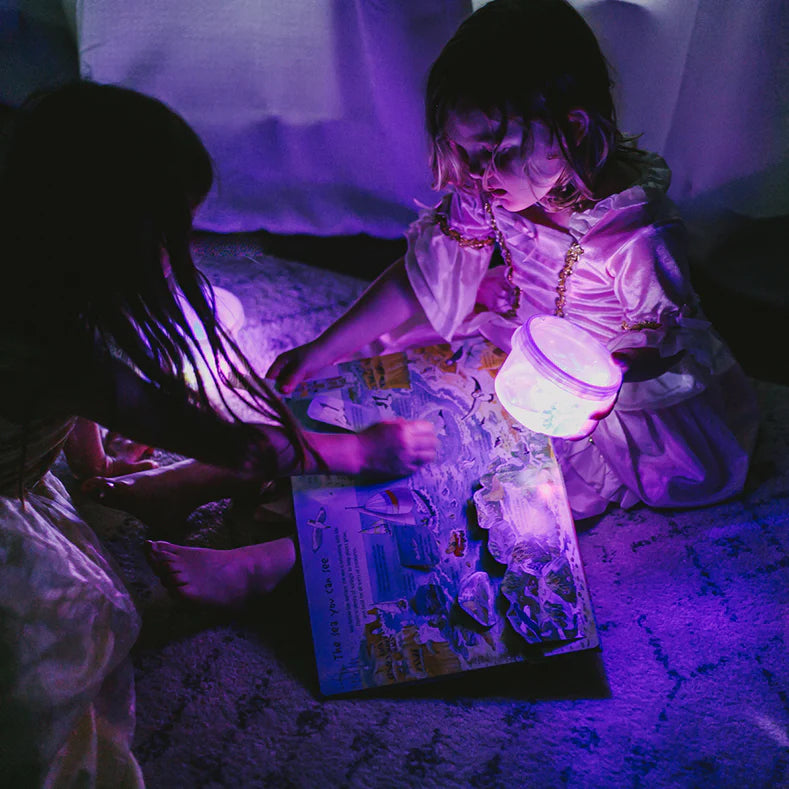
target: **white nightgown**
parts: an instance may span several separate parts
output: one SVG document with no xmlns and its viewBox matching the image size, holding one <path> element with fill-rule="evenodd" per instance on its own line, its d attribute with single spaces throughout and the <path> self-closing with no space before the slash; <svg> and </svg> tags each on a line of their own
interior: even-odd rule
<svg viewBox="0 0 789 789">
<path fill-rule="evenodd" d="M 24 473 L 24 502 L 18 495 L 22 434 L 21 427 L 0 418 L 0 777 L 0 784 L 11 786 L 134 788 L 143 787 L 142 773 L 130 751 L 134 722 L 133 674 L 128 654 L 139 632 L 139 620 L 133 602 L 95 534 L 79 516 L 62 484 L 49 470 L 73 425 L 73 420 L 36 420 L 29 425 Z"/>
<path fill-rule="evenodd" d="M 641 501 L 658 508 L 707 505 L 738 493 L 744 484 L 758 421 L 755 399 L 744 374 L 700 310 L 687 271 L 685 229 L 666 193 L 671 174 L 661 158 L 647 153 L 640 158 L 641 177 L 637 184 L 573 215 L 567 231 L 539 225 L 497 206 L 493 214 L 512 256 L 513 280 L 523 292 L 516 319 L 502 317 L 485 294 L 506 289 L 503 266 L 489 268 L 494 244 L 468 243 L 492 238 L 492 228 L 479 196 L 458 192 L 447 193 L 435 208 L 424 210 L 407 232 L 406 271 L 435 334 L 447 341 L 479 333 L 508 352 L 513 331 L 534 313 L 555 313 L 560 275 L 564 269 L 563 317 L 590 332 L 610 349 L 656 347 L 663 358 L 686 351 L 667 372 L 649 381 L 624 384 L 614 411 L 600 422 L 591 436 L 579 441 L 554 440 L 554 448 L 563 471 L 571 506 L 577 519 L 601 513 L 611 502 L 627 507 Z M 405 326 L 383 338 L 378 347 L 403 347 L 428 339 L 416 328 Z M 566 258 L 573 242 L 582 250 L 574 264 Z"/>
</svg>

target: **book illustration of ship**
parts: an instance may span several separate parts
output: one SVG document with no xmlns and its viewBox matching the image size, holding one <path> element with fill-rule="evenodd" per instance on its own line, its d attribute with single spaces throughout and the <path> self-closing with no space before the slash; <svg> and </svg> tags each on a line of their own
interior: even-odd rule
<svg viewBox="0 0 789 789">
<path fill-rule="evenodd" d="M 349 508 L 376 519 L 370 526 L 360 528 L 361 534 L 394 536 L 401 566 L 424 570 L 433 567 L 439 560 L 435 539 L 428 526 L 435 513 L 423 496 L 405 486 L 399 486 L 378 491 L 369 496 L 365 504 Z"/>
<path fill-rule="evenodd" d="M 398 486 L 377 492 L 368 498 L 365 504 L 347 507 L 345 509 L 352 509 L 390 523 L 415 524 L 418 513 L 416 505 L 417 500 L 410 488 L 403 486 Z"/>
<path fill-rule="evenodd" d="M 379 519 L 369 526 L 360 528 L 360 533 L 370 535 L 379 535 L 377 534 L 391 535 L 391 528 L 385 520 Z"/>
</svg>

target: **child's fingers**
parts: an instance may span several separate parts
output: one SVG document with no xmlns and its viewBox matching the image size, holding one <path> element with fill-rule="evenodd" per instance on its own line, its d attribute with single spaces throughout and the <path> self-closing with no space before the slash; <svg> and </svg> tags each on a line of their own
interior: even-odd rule
<svg viewBox="0 0 789 789">
<path fill-rule="evenodd" d="M 281 372 L 285 362 L 282 355 L 279 355 L 270 366 L 265 375 L 266 379 L 276 380 L 279 376 Z"/>
<path fill-rule="evenodd" d="M 297 359 L 296 359 L 288 353 L 279 356 L 271 366 L 266 374 L 266 378 L 274 380 L 275 388 L 284 393 L 289 393 L 294 390 L 303 377 L 299 368 Z"/>
<path fill-rule="evenodd" d="M 271 365 L 268 370 L 265 377 L 274 381 L 279 387 L 283 381 L 287 379 L 290 371 L 293 366 L 293 359 L 292 350 L 279 355 Z"/>
<path fill-rule="evenodd" d="M 438 437 L 433 423 L 425 420 L 415 420 L 413 421 L 402 421 L 396 424 L 401 432 L 400 436 L 401 450 L 404 455 L 403 459 L 408 465 L 417 466 L 434 461 L 437 455 Z"/>
<path fill-rule="evenodd" d="M 151 460 L 144 460 L 129 464 L 129 473 L 154 469 L 158 468 L 159 464 L 155 461 Z"/>
<path fill-rule="evenodd" d="M 142 459 L 151 457 L 154 451 L 152 446 L 134 441 L 114 431 L 108 431 L 103 441 L 103 444 L 106 454 L 113 457 L 130 461 L 137 461 Z"/>
<path fill-rule="evenodd" d="M 433 429 L 418 432 L 412 436 L 411 450 L 422 457 L 429 457 L 431 460 L 436 458 L 438 445 L 438 437 Z"/>
<path fill-rule="evenodd" d="M 121 459 L 108 458 L 109 464 L 103 476 L 114 477 L 158 468 L 158 462 L 151 460 L 129 461 Z"/>
<path fill-rule="evenodd" d="M 290 394 L 297 386 L 301 380 L 301 376 L 295 371 L 286 370 L 282 373 L 281 373 L 276 382 L 277 389 L 284 394 Z"/>
<path fill-rule="evenodd" d="M 432 422 L 424 420 L 415 420 L 408 423 L 409 429 L 414 437 L 423 438 L 436 438 L 436 430 L 435 426 Z"/>
</svg>

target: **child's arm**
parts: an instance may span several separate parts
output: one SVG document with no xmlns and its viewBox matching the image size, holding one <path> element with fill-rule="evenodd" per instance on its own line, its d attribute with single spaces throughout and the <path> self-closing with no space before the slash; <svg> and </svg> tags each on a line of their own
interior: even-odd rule
<svg viewBox="0 0 789 789">
<path fill-rule="evenodd" d="M 408 279 L 403 257 L 393 264 L 375 280 L 346 313 L 310 342 L 279 355 L 267 372 L 266 377 L 274 380 L 278 389 L 286 393 L 292 392 L 301 381 L 322 368 L 349 355 L 407 320 L 424 313 Z"/>
<path fill-rule="evenodd" d="M 434 426 L 431 422 L 423 420 L 408 421 L 397 420 L 378 423 L 358 433 L 329 434 L 323 433 L 304 433 L 306 440 L 322 459 L 326 467 L 334 473 L 351 474 L 363 474 L 388 477 L 409 475 L 425 464 L 435 460 L 437 453 L 437 439 Z M 309 457 L 305 473 L 314 473 L 322 471 Z"/>
<path fill-rule="evenodd" d="M 236 470 L 257 477 L 273 477 L 320 470 L 314 459 L 307 453 L 305 468 L 300 465 L 295 448 L 284 430 L 274 425 L 256 425 L 226 421 L 212 411 L 204 411 L 183 402 L 181 398 L 164 392 L 143 379 L 118 359 L 108 358 L 74 379 L 74 390 L 62 394 L 55 408 L 81 416 L 74 447 L 82 452 L 86 463 L 99 461 L 103 452 L 94 422 L 98 423 L 144 444 L 160 447 L 206 463 Z M 320 456 L 329 472 L 358 473 L 401 476 L 436 458 L 437 439 L 433 425 L 428 422 L 398 420 L 373 426 L 358 434 L 305 434 L 306 441 Z"/>
</svg>

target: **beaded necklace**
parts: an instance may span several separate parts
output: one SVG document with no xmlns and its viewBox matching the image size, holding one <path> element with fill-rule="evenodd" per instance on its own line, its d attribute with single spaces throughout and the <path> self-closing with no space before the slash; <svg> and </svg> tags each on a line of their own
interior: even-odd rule
<svg viewBox="0 0 789 789">
<path fill-rule="evenodd" d="M 514 281 L 514 267 L 511 252 L 504 236 L 496 221 L 491 204 L 487 199 L 483 199 L 483 205 L 494 235 L 481 238 L 467 238 L 449 224 L 447 217 L 442 214 L 437 214 L 437 221 L 443 233 L 454 240 L 461 246 L 479 249 L 495 244 L 499 246 L 505 265 L 505 277 L 510 289 L 510 308 L 502 315 L 506 318 L 515 318 L 521 303 L 521 289 Z M 559 273 L 554 314 L 564 318 L 565 312 L 567 280 L 572 273 L 577 262 L 584 253 L 583 248 L 574 240 L 565 254 L 564 264 Z"/>
<path fill-rule="evenodd" d="M 510 318 L 514 318 L 520 306 L 521 298 L 521 289 L 514 281 L 514 272 L 511 252 L 501 231 L 494 217 L 492 206 L 488 200 L 484 198 L 483 202 L 484 208 L 488 216 L 495 239 L 498 245 L 505 263 L 505 277 L 510 287 L 510 309 L 505 313 L 503 317 Z"/>
<path fill-rule="evenodd" d="M 492 228 L 495 240 L 501 251 L 505 264 L 505 277 L 511 289 L 510 310 L 503 316 L 510 318 L 515 317 L 520 306 L 521 298 L 521 289 L 514 281 L 514 270 L 511 252 L 504 237 L 495 219 L 492 207 L 489 201 L 485 199 L 483 204 Z M 560 271 L 557 284 L 554 314 L 559 317 L 565 317 L 564 309 L 566 301 L 566 293 L 567 281 L 584 250 L 577 242 L 573 241 L 566 253 L 563 267 Z"/>
</svg>

